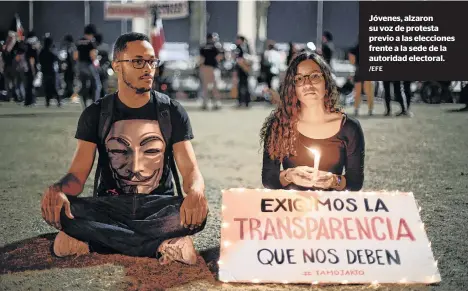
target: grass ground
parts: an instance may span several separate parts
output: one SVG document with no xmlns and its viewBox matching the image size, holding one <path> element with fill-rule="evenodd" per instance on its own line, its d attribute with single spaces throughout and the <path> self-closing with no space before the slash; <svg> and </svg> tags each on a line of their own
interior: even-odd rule
<svg viewBox="0 0 468 291">
<path fill-rule="evenodd" d="M 412 191 L 422 209 L 421 213 L 443 281 L 437 286 L 415 286 L 411 288 L 419 290 L 446 290 L 461 291 L 468 290 L 468 233 L 467 229 L 468 219 L 468 114 L 448 112 L 456 105 L 431 106 L 419 104 L 414 106 L 415 118 L 385 118 L 379 115 L 372 117 L 363 116 L 360 120 L 366 139 L 365 184 L 363 190 L 389 190 Z M 68 105 L 61 109 L 37 107 L 33 108 L 23 108 L 11 103 L 0 103 L 0 234 L 0 256 L 5 259 L 9 251 L 22 244 L 28 239 L 56 231 L 41 220 L 40 201 L 44 188 L 58 179 L 66 172 L 73 153 L 76 142 L 73 138 L 80 111 L 80 106 Z M 218 112 L 201 112 L 191 105 L 187 105 L 195 136 L 194 145 L 199 163 L 207 185 L 207 194 L 212 212 L 206 230 L 196 236 L 196 246 L 205 260 L 206 266 L 215 274 L 219 243 L 220 211 L 221 200 L 220 189 L 235 187 L 260 187 L 261 156 L 259 151 L 258 134 L 261 124 L 271 109 L 263 106 L 257 106 L 250 110 L 236 110 L 228 107 Z M 124 270 L 130 265 L 108 264 L 62 268 L 45 258 L 50 264 L 42 268 L 25 268 L 0 275 L 0 290 L 90 290 L 145 289 L 143 285 L 129 285 L 129 272 Z M 221 284 L 208 277 L 187 284 L 167 286 L 171 290 L 310 290 L 311 286 L 298 286 Z M 371 288 L 367 286 L 327 286 L 313 290 L 360 290 Z M 406 290 L 410 288 L 401 286 L 383 286 L 380 290 Z M 382 104 L 377 104 L 377 113 L 383 112 Z M 93 179 L 89 179 L 87 185 L 88 195 Z M 0 269 L 9 269 L 4 264 Z"/>
</svg>

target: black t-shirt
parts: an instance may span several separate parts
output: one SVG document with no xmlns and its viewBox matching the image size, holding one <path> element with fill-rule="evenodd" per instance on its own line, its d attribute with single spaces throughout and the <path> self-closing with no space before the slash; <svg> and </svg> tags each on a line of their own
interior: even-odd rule
<svg viewBox="0 0 468 291">
<path fill-rule="evenodd" d="M 76 46 L 77 46 L 78 56 L 78 60 L 79 62 L 92 63 L 91 56 L 90 58 L 90 53 L 92 50 L 98 48 L 93 40 L 89 40 L 83 37 L 78 42 Z"/>
<path fill-rule="evenodd" d="M 37 48 L 36 50 L 32 43 L 27 43 L 26 58 L 28 66 L 29 72 L 32 72 L 32 68 L 30 62 L 30 58 L 34 59 L 36 65 L 35 66 L 34 71 L 37 72 L 38 53 Z"/>
<path fill-rule="evenodd" d="M 204 65 L 209 66 L 216 67 L 218 66 L 218 62 L 216 58 L 216 56 L 220 54 L 221 52 L 216 46 L 214 43 L 208 43 L 204 45 L 204 46 L 200 48 L 200 55 L 204 57 Z"/>
<path fill-rule="evenodd" d="M 299 133 L 295 146 L 297 152 L 297 156 L 286 157 L 283 161 L 282 165 L 284 169 L 292 168 L 300 166 L 314 167 L 314 160 L 306 148 L 315 148 L 319 150 L 321 154 L 319 170 L 330 172 L 337 175 L 341 175 L 345 169 L 346 189 L 352 191 L 357 191 L 362 188 L 364 177 L 365 141 L 359 121 L 345 115 L 339 132 L 330 138 L 322 139 L 315 139 L 309 138 Z M 283 189 L 279 177 L 281 164 L 279 160 L 274 160 L 270 159 L 268 152 L 264 150 L 263 158 L 262 179 L 264 186 L 271 189 Z M 306 190 L 310 190 L 292 184 L 286 187 L 287 189 Z"/>
<path fill-rule="evenodd" d="M 39 61 L 41 66 L 41 70 L 44 75 L 50 76 L 56 74 L 56 67 L 58 62 L 58 58 L 55 52 L 51 50 L 47 49 L 44 49 L 40 52 L 39 57 Z"/>
<path fill-rule="evenodd" d="M 173 195 L 174 191 L 170 166 L 168 162 L 169 148 L 164 139 L 160 128 L 153 98 L 145 105 L 139 108 L 129 108 L 116 97 L 113 116 L 113 122 L 103 145 L 98 139 L 98 127 L 100 111 L 100 100 L 91 105 L 84 110 L 79 120 L 75 138 L 97 144 L 102 168 L 101 180 L 98 189 L 99 195 L 158 194 Z M 170 140 L 171 144 L 193 139 L 192 129 L 187 112 L 177 101 L 171 100 L 170 109 L 172 132 Z"/>
</svg>

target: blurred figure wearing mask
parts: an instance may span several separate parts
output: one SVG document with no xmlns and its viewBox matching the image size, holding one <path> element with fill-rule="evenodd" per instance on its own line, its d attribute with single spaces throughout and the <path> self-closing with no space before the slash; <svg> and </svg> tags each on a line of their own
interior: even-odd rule
<svg viewBox="0 0 468 291">
<path fill-rule="evenodd" d="M 245 39 L 243 36 L 238 36 L 236 39 L 236 46 L 237 44 L 236 53 L 236 69 L 238 81 L 238 107 L 245 105 L 248 109 L 251 99 L 248 84 L 248 78 L 251 71 L 251 62 L 247 59 L 246 55 L 246 51 L 249 51 L 249 49 Z"/>
<path fill-rule="evenodd" d="M 93 63 L 97 58 L 97 48 L 94 37 L 97 32 L 95 26 L 89 23 L 84 30 L 84 36 L 80 38 L 77 44 L 77 50 L 74 56 L 78 63 L 79 78 L 81 82 L 80 96 L 81 96 L 83 104 L 83 109 L 87 107 L 87 100 L 90 99 L 94 102 L 100 98 L 101 90 L 101 84 L 98 72 Z"/>
<path fill-rule="evenodd" d="M 200 49 L 200 78 L 202 83 L 202 87 L 203 101 L 202 110 L 206 110 L 208 107 L 209 93 L 215 100 L 214 105 L 214 109 L 216 110 L 221 108 L 221 103 L 220 99 L 221 97 L 216 85 L 215 71 L 218 67 L 219 62 L 223 59 L 223 55 L 221 46 L 218 41 L 218 34 L 214 33 L 209 33 L 206 38 L 206 42 Z"/>
<path fill-rule="evenodd" d="M 54 49 L 53 45 L 53 41 L 52 37 L 47 33 L 44 40 L 44 46 L 39 55 L 39 61 L 41 66 L 41 70 L 43 75 L 43 87 L 45 92 L 46 102 L 46 107 L 50 107 L 50 101 L 53 97 L 57 99 L 57 106 L 60 107 L 61 103 L 60 97 L 57 91 L 58 79 L 58 74 L 59 60 L 57 54 Z"/>
<path fill-rule="evenodd" d="M 97 46 L 99 64 L 98 69 L 100 80 L 102 85 L 101 89 L 100 98 L 104 97 L 107 93 L 108 89 L 108 76 L 107 70 L 110 68 L 111 64 L 109 57 L 109 53 L 110 49 L 109 45 L 103 42 L 103 38 L 102 34 L 98 33 L 97 35 L 96 33 L 95 39 Z"/>
<path fill-rule="evenodd" d="M 64 74 L 64 78 L 66 85 L 65 91 L 64 93 L 64 97 L 67 98 L 71 97 L 74 93 L 75 66 L 75 62 L 73 58 L 74 53 L 75 55 L 76 47 L 73 38 L 71 35 L 66 35 L 64 38 L 63 42 L 64 48 L 65 49 L 67 54 L 66 63 L 66 68 Z"/>
</svg>

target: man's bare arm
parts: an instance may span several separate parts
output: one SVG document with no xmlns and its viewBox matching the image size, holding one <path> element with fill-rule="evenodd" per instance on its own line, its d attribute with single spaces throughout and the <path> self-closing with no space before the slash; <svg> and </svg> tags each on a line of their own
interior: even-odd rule
<svg viewBox="0 0 468 291">
<path fill-rule="evenodd" d="M 180 213 L 181 225 L 188 228 L 193 229 L 201 226 L 206 219 L 208 212 L 208 204 L 204 193 L 205 189 L 204 181 L 198 167 L 194 151 L 190 141 L 182 141 L 173 145 L 174 155 L 176 162 L 183 179 L 183 185 L 184 191 L 187 195 L 184 200 L 180 208 Z"/>
<path fill-rule="evenodd" d="M 189 195 L 193 192 L 200 193 L 204 193 L 205 187 L 203 178 L 199 170 L 194 151 L 192 145 L 190 141 L 183 141 L 177 143 L 173 145 L 174 155 L 176 162 L 178 168 L 182 176 L 183 182 L 183 189 L 185 193 Z"/>
<path fill-rule="evenodd" d="M 88 177 L 93 165 L 96 153 L 96 144 L 82 140 L 78 140 L 78 144 L 70 167 L 68 173 L 64 177 L 54 184 L 54 187 L 67 195 L 77 196 L 83 191 L 84 185 Z"/>
</svg>

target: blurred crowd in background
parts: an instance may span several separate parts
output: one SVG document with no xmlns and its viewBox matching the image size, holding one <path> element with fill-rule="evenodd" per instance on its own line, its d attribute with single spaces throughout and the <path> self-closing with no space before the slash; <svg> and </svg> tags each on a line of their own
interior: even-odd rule
<svg viewBox="0 0 468 291">
<path fill-rule="evenodd" d="M 409 109 L 411 102 L 442 103 L 467 103 L 467 87 L 464 81 L 413 81 L 373 82 L 355 79 L 356 72 L 359 68 L 359 44 L 350 48 L 344 53 L 335 53 L 333 32 L 323 31 L 321 44 L 317 47 L 314 42 L 302 43 L 277 43 L 273 40 L 266 40 L 263 51 L 252 53 L 251 45 L 241 34 L 230 42 L 220 42 L 218 32 L 207 33 L 206 41 L 196 54 L 189 52 L 188 44 L 164 42 L 164 32 L 159 30 L 157 35 L 151 35 L 156 54 L 162 61 L 155 78 L 155 89 L 177 99 L 198 99 L 202 109 L 221 108 L 222 101 L 230 99 L 237 100 L 238 106 L 248 108 L 252 102 L 263 102 L 274 105 L 279 99 L 277 94 L 288 65 L 297 53 L 309 51 L 321 54 L 331 68 L 341 96 L 340 100 L 343 106 L 354 106 L 356 115 L 360 114 L 359 109 L 362 101 L 368 101 L 368 115 L 373 115 L 373 102 L 374 98 L 386 100 L 386 115 L 391 115 L 390 101 L 394 100 L 400 102 L 401 110 L 397 115 L 412 115 Z M 116 90 L 116 80 L 112 70 L 112 40 L 107 40 L 97 27 L 91 24 L 84 27 L 82 39 L 74 39 L 71 35 L 55 36 L 48 33 L 44 35 L 37 35 L 32 31 L 25 31 L 17 14 L 12 21 L 5 39 L 0 42 L 0 100 L 8 102 L 13 101 L 26 106 L 36 106 L 37 97 L 45 97 L 45 106 L 53 104 L 60 106 L 64 103 L 81 103 L 84 108 L 97 99 Z"/>
</svg>

